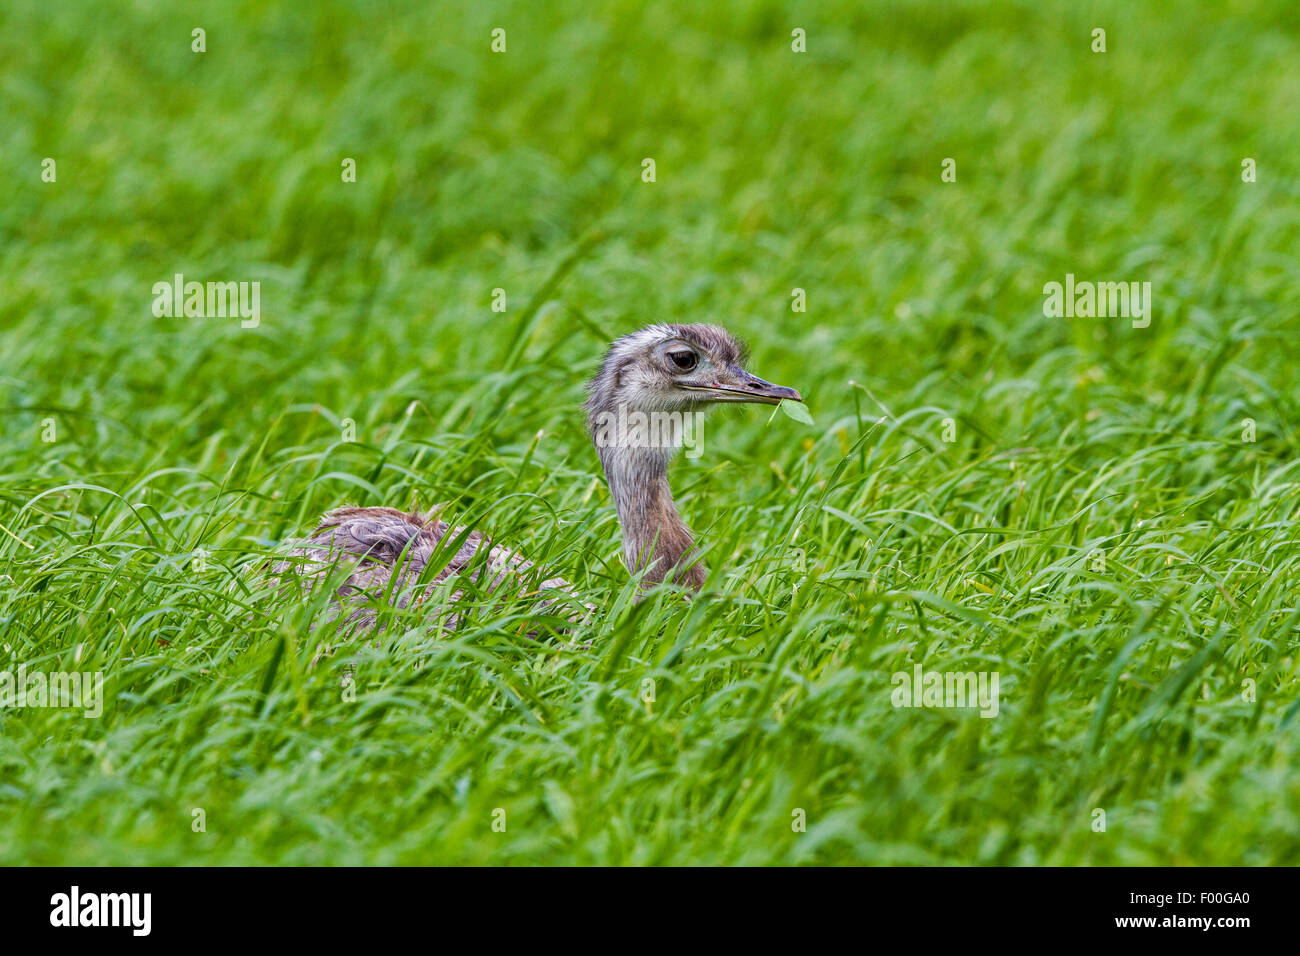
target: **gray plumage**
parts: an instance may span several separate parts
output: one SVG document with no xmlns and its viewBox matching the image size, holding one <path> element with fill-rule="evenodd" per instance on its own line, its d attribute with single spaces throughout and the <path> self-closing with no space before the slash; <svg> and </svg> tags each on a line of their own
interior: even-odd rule
<svg viewBox="0 0 1300 956">
<path fill-rule="evenodd" d="M 590 386 L 586 407 L 588 425 L 613 496 L 623 534 L 623 557 L 628 569 L 645 573 L 643 580 L 647 585 L 669 580 L 699 590 L 708 573 L 694 545 L 693 534 L 681 518 L 671 494 L 667 476 L 668 465 L 681 447 L 682 416 L 700 414 L 712 404 L 750 402 L 776 404 L 783 400 L 803 401 L 797 390 L 760 380 L 742 368 L 747 353 L 742 344 L 719 326 L 665 324 L 648 327 L 614 341 Z M 601 423 L 637 412 L 657 416 L 669 427 L 670 442 L 603 442 L 597 439 Z"/>
<path fill-rule="evenodd" d="M 536 597 L 539 610 L 560 614 L 572 623 L 579 623 L 591 605 L 580 605 L 570 584 L 559 576 L 537 581 L 535 592 L 527 589 L 534 564 L 506 547 L 495 546 L 479 531 L 471 531 L 452 555 L 438 554 L 439 571 L 424 574 L 443 540 L 450 534 L 449 546 L 465 533 L 464 527 L 454 527 L 434 516 L 384 507 L 344 507 L 326 513 L 310 539 L 290 551 L 286 560 L 273 565 L 273 573 L 286 585 L 296 575 L 309 589 L 341 564 L 351 572 L 337 590 L 338 603 L 349 605 L 348 624 L 363 629 L 373 627 L 378 613 L 373 603 L 391 590 L 392 602 L 399 607 L 421 606 L 448 577 L 465 575 L 476 585 L 493 591 L 510 581 L 523 597 Z M 448 596 L 448 604 L 455 607 L 462 599 L 462 589 L 453 587 Z M 453 613 L 443 622 L 446 627 L 456 627 L 460 615 Z"/>
<path fill-rule="evenodd" d="M 648 584 L 669 579 L 698 590 L 706 575 L 690 532 L 676 509 L 667 480 L 668 465 L 682 444 L 682 415 L 700 413 L 707 405 L 726 402 L 802 401 L 797 391 L 759 380 L 741 368 L 745 350 L 724 329 L 706 325 L 654 325 L 616 340 L 588 388 L 587 421 L 621 522 L 624 562 Z M 272 568 L 283 585 L 297 578 L 309 589 L 341 564 L 349 575 L 337 590 L 337 605 L 347 608 L 348 623 L 363 628 L 373 627 L 377 615 L 372 600 L 391 591 L 398 607 L 421 606 L 451 576 L 467 575 L 478 587 L 516 589 L 519 595 L 534 600 L 540 612 L 554 613 L 576 624 L 595 609 L 579 602 L 571 585 L 558 576 L 538 581 L 531 561 L 473 531 L 437 572 L 421 578 L 444 538 L 464 533 L 435 516 L 383 507 L 345 507 L 326 513 L 313 535 Z M 654 443 L 620 433 L 612 442 L 603 424 L 640 413 L 665 421 L 664 431 Z M 444 626 L 455 626 L 462 589 L 451 589 Z"/>
</svg>

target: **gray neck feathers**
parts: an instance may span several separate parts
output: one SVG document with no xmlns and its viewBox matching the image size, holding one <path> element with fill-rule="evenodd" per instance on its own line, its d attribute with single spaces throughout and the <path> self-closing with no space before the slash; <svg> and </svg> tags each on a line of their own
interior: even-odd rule
<svg viewBox="0 0 1300 956">
<path fill-rule="evenodd" d="M 598 424 L 600 413 L 620 414 L 620 407 L 613 405 L 589 405 L 589 425 L 616 507 L 622 531 L 624 560 L 629 569 L 636 571 L 646 570 L 645 582 L 656 583 L 669 578 L 697 589 L 703 584 L 705 569 L 694 548 L 692 533 L 682 520 L 673 500 L 667 477 L 668 464 L 680 446 L 681 434 L 675 430 L 671 435 L 672 443 L 651 448 L 637 442 L 604 442 Z"/>
</svg>

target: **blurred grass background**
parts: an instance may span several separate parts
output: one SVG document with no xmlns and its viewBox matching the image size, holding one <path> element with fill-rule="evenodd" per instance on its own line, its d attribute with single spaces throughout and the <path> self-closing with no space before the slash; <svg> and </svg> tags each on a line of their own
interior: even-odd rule
<svg viewBox="0 0 1300 956">
<path fill-rule="evenodd" d="M 1297 308 L 1300 303 L 1300 9 L 1291 3 L 595 3 L 121 3 L 11 1 L 0 10 L 0 147 L 7 183 L 0 224 L 0 668 L 104 669 L 111 696 L 97 722 L 54 710 L 0 711 L 0 861 L 13 862 L 699 862 L 1300 863 L 1296 698 Z M 525 610 L 490 604 L 459 634 L 434 640 L 409 619 L 378 646 L 348 646 L 316 668 L 318 607 L 280 608 L 245 573 L 330 506 L 347 501 L 404 506 L 450 500 L 611 610 L 590 632 L 536 646 L 518 635 Z M 614 335 L 657 320 L 721 322 L 749 341 L 756 373 L 804 392 L 817 427 L 740 411 L 710 420 L 705 457 L 674 472 L 678 498 L 720 573 L 693 608 L 664 595 L 633 606 L 608 498 L 580 423 L 581 386 Z M 1000 718 L 891 708 L 889 674 L 912 667 L 1001 671 Z M 1070 272 L 1081 280 L 1152 282 L 1154 322 L 1044 318 L 1042 286 Z M 261 281 L 262 321 L 154 318 L 152 286 L 178 273 L 191 280 Z M 358 702 L 340 700 L 339 673 L 357 667 Z M 793 288 L 807 290 L 807 314 L 790 312 Z M 790 51 L 793 28 L 807 30 L 807 54 Z M 640 181 L 642 158 L 656 159 L 657 183 Z M 356 420 L 358 442 L 340 443 L 343 418 Z M 1107 29 L 1107 53 L 1090 51 L 1094 27 Z M 57 160 L 57 183 L 40 181 L 43 158 Z M 943 158 L 956 159 L 957 182 L 939 181 Z M 490 52 L 494 27 L 506 29 L 507 53 Z M 1241 181 L 1243 158 L 1258 161 L 1258 182 Z M 490 311 L 492 289 L 507 290 L 507 312 Z M 491 831 L 493 809 L 508 810 L 508 832 Z"/>
</svg>

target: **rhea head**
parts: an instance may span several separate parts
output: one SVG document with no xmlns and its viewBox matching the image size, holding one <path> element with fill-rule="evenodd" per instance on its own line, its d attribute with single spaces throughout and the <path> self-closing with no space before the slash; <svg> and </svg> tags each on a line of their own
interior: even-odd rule
<svg viewBox="0 0 1300 956">
<path fill-rule="evenodd" d="M 707 573 L 694 547 L 693 536 L 678 514 L 667 480 L 668 463 L 681 444 L 684 416 L 703 412 L 710 405 L 726 403 L 755 403 L 775 405 L 784 400 L 803 401 L 796 389 L 770 383 L 745 371 L 745 348 L 725 330 L 714 325 L 653 325 L 614 341 L 591 384 L 586 409 L 589 430 L 595 443 L 615 503 L 623 533 L 624 562 L 635 572 L 645 571 L 644 582 L 655 583 L 669 578 L 698 590 Z M 668 436 L 668 441 L 629 439 L 627 432 L 616 432 L 617 440 L 610 440 L 605 424 L 637 418 L 636 413 L 646 416 L 640 420 L 662 420 L 662 427 L 651 427 L 651 434 Z"/>
</svg>

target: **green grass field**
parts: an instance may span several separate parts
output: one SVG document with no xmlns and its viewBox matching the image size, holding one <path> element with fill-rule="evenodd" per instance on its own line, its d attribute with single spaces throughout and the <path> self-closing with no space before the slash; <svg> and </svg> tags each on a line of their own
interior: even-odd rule
<svg viewBox="0 0 1300 956">
<path fill-rule="evenodd" d="M 0 671 L 102 671 L 103 716 L 52 707 L 0 709 L 0 862 L 11 864 L 1300 864 L 1300 546 L 1300 394 L 1300 10 L 1292 3 L 776 3 L 384 2 L 120 4 L 10 0 L 0 12 Z M 673 466 L 674 491 L 714 570 L 699 599 L 662 587 L 641 602 L 619 558 L 618 524 L 579 407 L 608 340 L 652 321 L 719 322 L 749 341 L 754 373 L 803 391 L 816 424 L 745 406 L 712 415 L 702 457 Z M 339 503 L 427 507 L 439 502 L 573 583 L 602 613 L 590 628 L 530 641 L 527 606 L 479 595 L 460 631 L 431 633 L 414 614 L 392 613 L 382 639 L 333 647 L 321 601 L 282 601 L 258 585 L 264 560 Z M 153 287 L 180 272 L 188 281 L 259 281 L 261 320 L 155 317 Z M 1151 282 L 1152 319 L 1046 317 L 1043 284 L 1077 280 Z M 997 672 L 1000 712 L 893 706 L 894 673 Z"/>
</svg>

